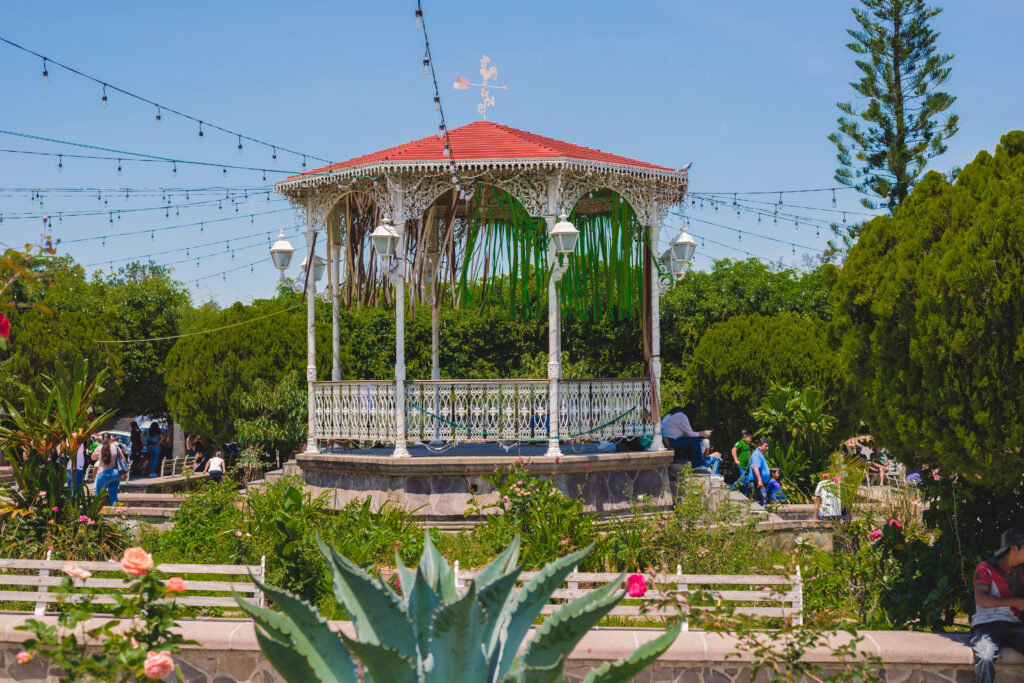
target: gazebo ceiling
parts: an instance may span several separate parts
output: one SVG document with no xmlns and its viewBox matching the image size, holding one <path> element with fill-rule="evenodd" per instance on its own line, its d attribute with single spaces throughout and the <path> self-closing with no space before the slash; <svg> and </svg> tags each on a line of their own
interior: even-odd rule
<svg viewBox="0 0 1024 683">
<path fill-rule="evenodd" d="M 370 195 L 387 216 L 412 218 L 420 215 L 435 199 L 453 187 L 455 175 L 465 189 L 482 182 L 507 190 L 534 216 L 551 215 L 552 196 L 556 211 L 569 213 L 580 198 L 596 189 L 609 188 L 625 196 L 646 225 L 658 218 L 658 205 L 664 207 L 682 200 L 687 188 L 687 169 L 678 170 L 542 136 L 489 121 L 477 121 L 449 131 L 452 158 L 445 156 L 446 137 L 434 135 L 286 178 L 275 183 L 275 189 L 303 209 L 312 202 L 314 213 L 321 218 L 345 193 L 356 191 Z"/>
</svg>

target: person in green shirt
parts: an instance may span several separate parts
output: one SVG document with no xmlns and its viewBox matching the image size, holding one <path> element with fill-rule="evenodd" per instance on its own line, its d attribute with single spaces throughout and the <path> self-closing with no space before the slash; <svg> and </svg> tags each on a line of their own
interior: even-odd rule
<svg viewBox="0 0 1024 683">
<path fill-rule="evenodd" d="M 751 446 L 752 436 L 747 429 L 741 430 L 741 438 L 733 447 L 731 452 L 735 467 L 737 468 L 737 476 L 742 477 L 746 471 L 748 466 L 751 452 Z"/>
</svg>

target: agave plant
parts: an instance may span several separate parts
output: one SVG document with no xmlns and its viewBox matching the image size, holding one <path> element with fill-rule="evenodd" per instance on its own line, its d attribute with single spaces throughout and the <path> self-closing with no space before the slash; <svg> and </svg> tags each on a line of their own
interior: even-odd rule
<svg viewBox="0 0 1024 683">
<path fill-rule="evenodd" d="M 457 590 L 454 571 L 438 552 L 427 533 L 419 565 L 414 570 L 405 567 L 396 553 L 397 589 L 393 589 L 317 539 L 331 570 L 335 595 L 352 619 L 356 638 L 334 632 L 313 607 L 289 593 L 265 586 L 254 579 L 280 612 L 252 605 L 235 595 L 241 608 L 253 618 L 262 651 L 285 680 L 357 683 L 361 680 L 381 683 L 534 682 L 561 681 L 566 659 L 581 638 L 625 596 L 621 578 L 560 607 L 537 628 L 528 643 L 522 647 L 534 623 L 555 590 L 592 547 L 553 561 L 517 590 L 516 583 L 523 567 L 518 564 L 520 545 L 519 536 L 463 590 Z M 680 623 L 659 637 L 639 647 L 630 657 L 604 665 L 588 674 L 587 683 L 628 681 L 662 653 L 678 635 Z M 362 680 L 357 672 L 356 659 L 364 666 Z"/>
</svg>

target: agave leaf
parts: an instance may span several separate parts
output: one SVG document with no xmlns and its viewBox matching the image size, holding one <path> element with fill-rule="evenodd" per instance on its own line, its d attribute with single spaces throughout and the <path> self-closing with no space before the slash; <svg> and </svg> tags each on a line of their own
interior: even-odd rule
<svg viewBox="0 0 1024 683">
<path fill-rule="evenodd" d="M 546 666 L 569 654 L 583 636 L 621 600 L 625 593 L 621 586 L 625 573 L 615 580 L 563 606 L 548 618 L 536 631 L 521 659 L 522 663 L 527 666 Z"/>
<path fill-rule="evenodd" d="M 428 529 L 424 539 L 424 546 L 419 566 L 423 571 L 423 575 L 435 592 L 439 594 L 445 603 L 451 603 L 456 600 L 455 579 L 454 571 L 437 549 L 431 539 Z"/>
<path fill-rule="evenodd" d="M 417 683 L 417 674 L 416 665 L 414 660 L 401 654 L 398 650 L 384 645 L 359 641 L 349 638 L 342 633 L 341 638 L 348 647 L 359 659 L 375 681 L 379 681 L 383 683 Z"/>
<path fill-rule="evenodd" d="M 441 599 L 425 579 L 423 574 L 422 567 L 418 567 L 412 587 L 408 595 L 408 612 L 413 621 L 421 656 L 425 656 L 429 649 L 429 643 L 432 636 L 431 629 L 431 617 L 441 604 Z"/>
<path fill-rule="evenodd" d="M 641 671 L 660 656 L 675 640 L 681 629 L 681 621 L 657 638 L 646 643 L 637 648 L 628 658 L 618 660 L 614 662 L 607 662 L 597 669 L 591 671 L 582 683 L 626 683 L 631 680 Z"/>
<path fill-rule="evenodd" d="M 324 679 L 318 676 L 305 657 L 299 654 L 294 645 L 279 641 L 264 633 L 262 629 L 257 626 L 255 633 L 258 642 L 263 653 L 281 676 L 287 681 L 303 682 L 308 681 L 324 681 Z M 343 679 L 353 683 L 358 683 L 358 678 Z"/>
<path fill-rule="evenodd" d="M 431 683 L 448 683 L 454 681 L 487 681 L 488 662 L 484 654 L 481 633 L 487 619 L 483 606 L 476 599 L 475 586 L 471 586 L 464 596 L 451 604 L 443 605 L 437 610 L 431 624 L 432 637 L 430 642 L 431 664 L 425 680 Z"/>
<path fill-rule="evenodd" d="M 517 566 L 521 540 L 520 535 L 516 534 L 507 548 L 485 567 L 479 571 L 474 583 L 481 591 L 492 582 L 508 573 Z"/>
<path fill-rule="evenodd" d="M 325 683 L 359 683 L 355 664 L 336 634 L 329 627 L 327 622 L 309 604 L 290 593 L 266 585 L 253 577 L 253 581 L 273 602 L 281 611 L 280 613 L 248 602 L 235 593 L 235 598 L 242 610 L 251 616 L 257 627 L 257 637 L 263 630 L 270 645 L 261 640 L 261 647 L 277 670 L 289 680 L 304 680 L 293 660 L 297 657 L 305 661 L 305 667 L 313 671 L 316 679 Z"/>
<path fill-rule="evenodd" d="M 565 578 L 573 569 L 594 547 L 593 543 L 584 549 L 558 559 L 548 564 L 523 586 L 514 599 L 509 614 L 498 672 L 499 677 L 508 672 L 516 656 L 519 646 L 536 618 L 547 603 L 553 591 L 559 587 Z"/>
<path fill-rule="evenodd" d="M 476 595 L 478 601 L 484 609 L 487 615 L 487 619 L 480 635 L 481 641 L 485 646 L 489 659 L 498 648 L 500 631 L 498 627 L 505 616 L 507 607 L 511 599 L 518 578 L 522 570 L 521 566 L 479 589 Z M 497 665 L 496 658 L 491 664 Z"/>
<path fill-rule="evenodd" d="M 399 579 L 403 596 L 407 600 L 412 590 L 415 578 L 415 572 L 406 567 L 402 561 L 397 550 L 395 554 L 396 566 L 396 574 Z"/>
<path fill-rule="evenodd" d="M 415 631 L 402 602 L 394 593 L 375 578 L 333 549 L 325 545 L 318 535 L 317 542 L 332 571 L 332 581 L 336 598 L 342 603 L 352 620 L 359 638 L 371 644 L 389 643 L 406 657 L 416 658 Z"/>
<path fill-rule="evenodd" d="M 514 669 L 501 678 L 499 683 L 561 683 L 562 679 L 562 672 L 564 665 L 564 659 L 563 659 L 550 666 L 540 666 L 528 667 L 517 664 Z"/>
</svg>

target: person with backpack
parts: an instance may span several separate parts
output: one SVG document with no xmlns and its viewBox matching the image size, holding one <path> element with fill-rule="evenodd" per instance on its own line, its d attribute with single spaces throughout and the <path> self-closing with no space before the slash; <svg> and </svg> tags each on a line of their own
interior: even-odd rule
<svg viewBox="0 0 1024 683">
<path fill-rule="evenodd" d="M 117 497 L 120 480 L 123 457 L 120 447 L 109 433 L 102 436 L 101 445 L 92 453 L 92 459 L 95 463 L 95 492 L 98 497 L 106 490 L 109 498 L 109 505 L 117 505 Z"/>
<path fill-rule="evenodd" d="M 1001 546 L 994 556 L 977 564 L 974 575 L 974 596 L 976 607 L 971 622 L 970 642 L 975 658 L 976 680 L 980 683 L 992 683 L 995 675 L 995 663 L 1001 648 L 1008 647 L 1024 654 L 1024 624 L 1020 621 L 1024 610 L 1024 598 L 1015 597 L 1009 581 L 1014 569 L 1024 565 L 1024 532 L 1011 527 L 1001 535 Z"/>
</svg>

